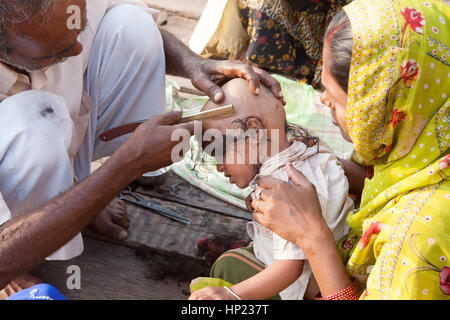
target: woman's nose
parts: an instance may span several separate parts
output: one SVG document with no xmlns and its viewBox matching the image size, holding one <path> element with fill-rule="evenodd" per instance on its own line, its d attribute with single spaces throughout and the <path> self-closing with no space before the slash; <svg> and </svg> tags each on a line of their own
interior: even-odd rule
<svg viewBox="0 0 450 320">
<path fill-rule="evenodd" d="M 332 106 L 331 105 L 328 95 L 326 91 L 325 91 L 321 93 L 320 99 L 321 103 L 327 106 L 328 107 Z"/>
</svg>

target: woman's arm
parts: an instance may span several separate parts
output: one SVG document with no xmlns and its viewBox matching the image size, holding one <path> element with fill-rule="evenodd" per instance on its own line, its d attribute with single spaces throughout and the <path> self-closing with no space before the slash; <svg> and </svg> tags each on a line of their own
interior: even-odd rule
<svg viewBox="0 0 450 320">
<path fill-rule="evenodd" d="M 260 210 L 253 214 L 255 220 L 273 231 L 286 240 L 294 243 L 304 251 L 311 266 L 312 271 L 323 296 L 331 295 L 349 286 L 352 282 L 347 274 L 343 263 L 340 257 L 332 234 L 321 214 L 321 209 L 316 190 L 312 184 L 306 179 L 302 173 L 287 165 L 286 170 L 290 178 L 296 185 L 291 184 L 269 177 L 261 177 L 259 181 L 259 187 L 264 189 L 261 195 L 261 200 L 253 200 L 252 207 Z"/>
<path fill-rule="evenodd" d="M 345 174 L 349 183 L 349 192 L 360 196 L 364 187 L 364 182 L 367 174 L 367 167 L 360 165 L 353 161 L 345 159 L 339 158 L 339 159 L 343 165 Z"/>
</svg>

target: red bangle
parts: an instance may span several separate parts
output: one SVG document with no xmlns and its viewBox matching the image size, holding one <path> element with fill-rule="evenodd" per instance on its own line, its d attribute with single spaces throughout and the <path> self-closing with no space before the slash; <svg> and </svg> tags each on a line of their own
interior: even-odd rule
<svg viewBox="0 0 450 320">
<path fill-rule="evenodd" d="M 331 295 L 329 295 L 325 297 L 320 298 L 319 300 L 358 300 L 361 294 L 361 290 L 357 281 L 354 281 L 352 284 L 345 288 Z"/>
<path fill-rule="evenodd" d="M 371 179 L 373 178 L 374 174 L 374 166 L 372 165 L 370 165 L 366 167 L 366 178 Z"/>
</svg>

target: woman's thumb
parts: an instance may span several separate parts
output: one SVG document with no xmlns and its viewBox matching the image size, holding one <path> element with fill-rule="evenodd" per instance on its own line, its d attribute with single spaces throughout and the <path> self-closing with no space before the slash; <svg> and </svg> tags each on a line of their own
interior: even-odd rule
<svg viewBox="0 0 450 320">
<path fill-rule="evenodd" d="M 310 184 L 309 180 L 303 175 L 303 173 L 294 168 L 291 163 L 287 163 L 285 167 L 286 168 L 286 172 L 289 178 L 295 185 L 300 186 L 306 186 Z"/>
</svg>

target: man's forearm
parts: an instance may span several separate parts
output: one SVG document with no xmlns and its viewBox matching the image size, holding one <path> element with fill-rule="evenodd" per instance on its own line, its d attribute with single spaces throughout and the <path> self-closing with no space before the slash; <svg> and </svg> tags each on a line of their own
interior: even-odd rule
<svg viewBox="0 0 450 320">
<path fill-rule="evenodd" d="M 40 263 L 47 257 L 69 241 L 87 225 L 125 186 L 140 174 L 138 169 L 127 163 L 131 157 L 123 150 L 119 149 L 114 156 L 110 158 L 104 166 L 100 168 L 89 177 L 61 195 L 39 208 L 16 216 L 4 224 L 0 228 L 0 289 L 7 285 L 12 279 L 21 274 L 28 271 Z"/>
<path fill-rule="evenodd" d="M 163 39 L 165 55 L 166 59 L 166 71 L 168 74 L 190 78 L 195 73 L 195 69 L 199 62 L 204 59 L 194 53 L 180 41 L 167 31 L 160 29 L 161 34 Z"/>
</svg>

